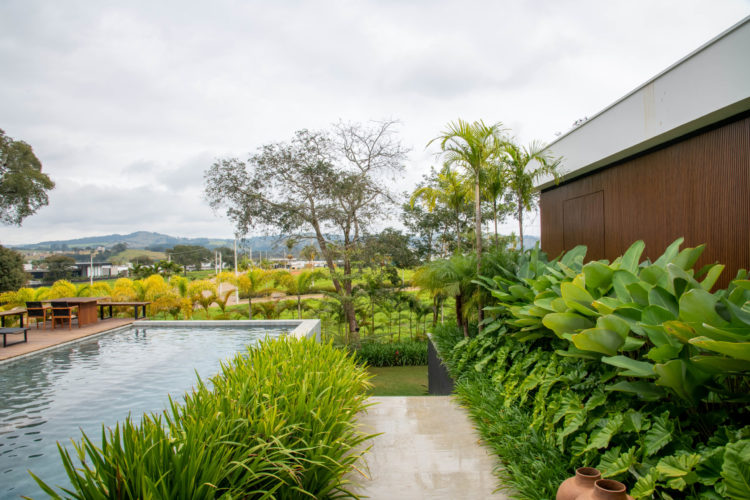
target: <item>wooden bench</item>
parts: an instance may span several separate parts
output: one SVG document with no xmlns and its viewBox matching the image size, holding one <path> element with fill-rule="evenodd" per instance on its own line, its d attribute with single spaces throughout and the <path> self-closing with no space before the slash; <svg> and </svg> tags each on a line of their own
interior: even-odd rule
<svg viewBox="0 0 750 500">
<path fill-rule="evenodd" d="M 98 302 L 100 319 L 105 319 L 104 312 L 107 308 L 109 313 L 108 319 L 113 317 L 113 307 L 134 307 L 134 319 L 139 319 L 139 311 L 142 313 L 140 317 L 146 317 L 146 307 L 152 302 Z"/>
<path fill-rule="evenodd" d="M 22 328 L 0 328 L 0 332 L 3 336 L 3 347 L 20 343 L 27 342 L 27 336 L 28 328 Z M 9 343 L 7 341 L 7 335 L 17 335 L 23 334 L 23 339 L 15 342 Z"/>
</svg>

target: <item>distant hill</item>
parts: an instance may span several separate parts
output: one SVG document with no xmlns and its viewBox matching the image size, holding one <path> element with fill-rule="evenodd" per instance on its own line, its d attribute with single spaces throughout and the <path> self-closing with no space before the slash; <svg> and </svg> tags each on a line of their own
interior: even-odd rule
<svg viewBox="0 0 750 500">
<path fill-rule="evenodd" d="M 176 245 L 192 245 L 203 246 L 211 249 L 221 247 L 233 247 L 234 239 L 190 238 L 176 237 L 160 233 L 144 231 L 139 231 L 125 235 L 115 234 L 66 240 L 44 241 L 38 243 L 14 246 L 22 250 L 41 250 L 45 251 L 58 250 L 74 250 L 79 248 L 96 247 L 111 247 L 119 243 L 126 243 L 129 249 L 145 249 L 157 251 L 163 251 Z M 286 250 L 283 239 L 277 236 L 257 236 L 241 240 L 241 248 L 251 248 L 255 251 L 269 252 L 272 256 L 276 253 L 283 254 Z"/>
</svg>

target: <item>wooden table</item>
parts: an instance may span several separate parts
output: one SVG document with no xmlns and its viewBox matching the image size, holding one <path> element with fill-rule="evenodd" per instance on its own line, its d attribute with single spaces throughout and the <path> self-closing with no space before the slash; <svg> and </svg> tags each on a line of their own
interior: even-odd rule
<svg viewBox="0 0 750 500">
<path fill-rule="evenodd" d="M 98 321 L 97 308 L 97 302 L 105 297 L 66 297 L 43 301 L 46 303 L 61 301 L 59 302 L 67 302 L 69 305 L 78 307 L 78 326 L 81 327 Z"/>
<path fill-rule="evenodd" d="M 113 318 L 113 307 L 134 307 L 134 319 L 139 319 L 139 310 L 142 314 L 142 317 L 146 318 L 146 308 L 151 302 L 142 301 L 120 302 L 105 302 L 107 301 L 98 303 L 100 319 L 105 319 L 104 313 L 107 308 L 109 313 L 109 318 Z"/>
<path fill-rule="evenodd" d="M 0 311 L 0 323 L 1 327 L 5 328 L 5 318 L 8 316 L 18 316 L 20 323 L 20 327 L 23 328 L 24 324 L 23 318 L 26 313 L 26 308 L 15 308 L 8 310 L 4 311 Z"/>
</svg>

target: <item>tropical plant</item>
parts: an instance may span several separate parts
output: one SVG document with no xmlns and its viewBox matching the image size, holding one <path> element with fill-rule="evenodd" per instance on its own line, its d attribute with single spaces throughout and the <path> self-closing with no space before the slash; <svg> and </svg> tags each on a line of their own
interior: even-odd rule
<svg viewBox="0 0 750 500">
<path fill-rule="evenodd" d="M 501 147 L 504 143 L 502 124 L 499 122 L 492 125 L 486 125 L 482 120 L 469 123 L 460 119 L 454 122 L 449 123 L 447 129 L 429 143 L 437 141 L 441 149 L 441 153 L 446 164 L 451 165 L 455 164 L 465 169 L 467 174 L 473 179 L 474 184 L 476 255 L 476 271 L 479 275 L 482 258 L 481 177 L 483 172 L 498 154 Z M 482 306 L 481 296 L 478 305 L 480 332 L 482 319 Z"/>
<path fill-rule="evenodd" d="M 503 146 L 502 151 L 505 168 L 505 176 L 514 200 L 519 227 L 519 238 L 520 244 L 519 249 L 523 250 L 523 222 L 524 210 L 531 210 L 535 204 L 536 189 L 533 183 L 543 175 L 551 175 L 557 183 L 559 177 L 558 168 L 561 160 L 553 158 L 545 150 L 544 144 L 535 141 L 526 146 L 520 146 L 511 141 L 506 141 Z"/>
<path fill-rule="evenodd" d="M 429 284 L 434 290 L 438 290 L 446 295 L 454 298 L 457 323 L 462 330 L 465 337 L 469 338 L 468 313 L 468 304 L 477 288 L 473 282 L 476 278 L 476 257 L 472 254 L 466 255 L 455 255 L 448 259 L 434 261 L 426 265 L 424 269 L 417 276 L 417 282 Z"/>
<path fill-rule="evenodd" d="M 248 309 L 249 317 L 253 318 L 253 310 L 252 299 L 266 293 L 265 289 L 271 278 L 271 273 L 263 269 L 258 268 L 254 268 L 242 274 L 237 277 L 236 286 L 238 287 L 241 298 L 248 298 Z"/>
<path fill-rule="evenodd" d="M 274 282 L 283 289 L 286 294 L 296 296 L 297 317 L 301 318 L 302 311 L 301 300 L 301 296 L 313 293 L 316 289 L 314 286 L 314 280 L 322 277 L 321 273 L 317 271 L 303 271 L 296 274 L 292 274 L 285 271 L 274 274 Z"/>
<path fill-rule="evenodd" d="M 60 446 L 60 455 L 71 484 L 62 494 L 78 498 L 283 498 L 288 499 L 349 497 L 347 473 L 353 472 L 361 456 L 367 449 L 363 444 L 373 436 L 363 434 L 354 423 L 357 414 L 367 408 L 368 374 L 344 352 L 314 340 L 283 339 L 264 341 L 222 365 L 221 373 L 206 383 L 198 379 L 195 389 L 184 396 L 184 402 L 171 400 L 168 411 L 143 416 L 138 420 L 130 418 L 112 428 L 102 427 L 101 439 L 95 440 L 84 434 L 72 453 Z M 53 488 L 34 476 L 45 492 L 53 498 L 63 498 Z"/>
</svg>

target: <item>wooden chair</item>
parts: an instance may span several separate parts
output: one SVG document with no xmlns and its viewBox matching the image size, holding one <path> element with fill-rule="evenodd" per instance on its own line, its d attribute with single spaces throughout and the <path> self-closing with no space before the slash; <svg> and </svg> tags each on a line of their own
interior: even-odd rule
<svg viewBox="0 0 750 500">
<path fill-rule="evenodd" d="M 73 312 L 74 306 L 69 305 L 67 302 L 59 301 L 51 301 L 51 309 L 52 329 L 55 329 L 55 324 L 57 320 L 63 321 L 67 320 L 69 324 L 69 329 L 72 329 L 72 320 L 74 317 Z"/>
<path fill-rule="evenodd" d="M 36 326 L 38 329 L 38 324 L 41 319 L 43 325 L 43 329 L 46 329 L 46 310 L 41 302 L 26 302 L 27 315 L 28 321 L 28 325 L 30 326 L 31 319 L 35 320 Z"/>
</svg>

